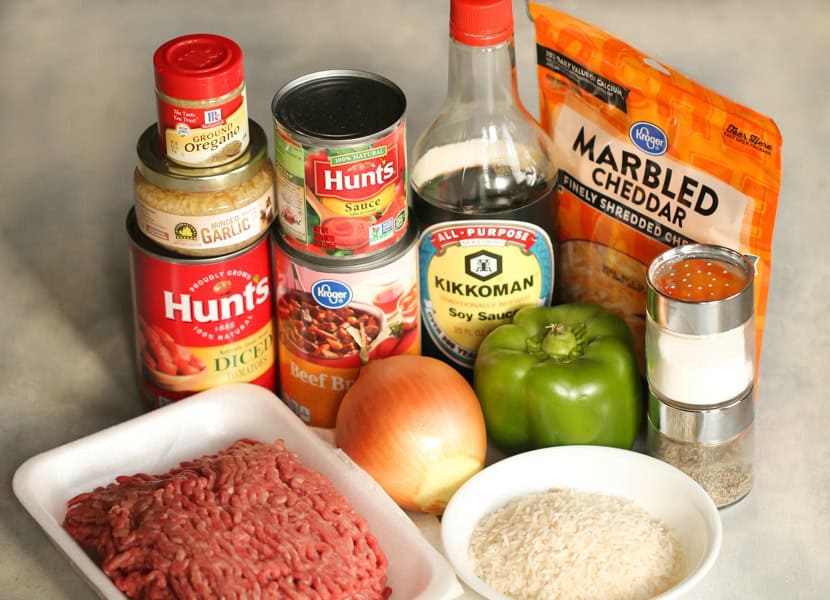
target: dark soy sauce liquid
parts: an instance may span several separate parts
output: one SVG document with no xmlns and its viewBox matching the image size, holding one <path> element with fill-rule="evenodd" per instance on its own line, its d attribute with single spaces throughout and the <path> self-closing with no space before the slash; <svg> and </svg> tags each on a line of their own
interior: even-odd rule
<svg viewBox="0 0 830 600">
<path fill-rule="evenodd" d="M 417 224 L 421 231 L 430 226 L 439 223 L 468 220 L 485 221 L 489 220 L 525 222 L 539 226 L 548 234 L 554 249 L 554 282 L 553 299 L 557 298 L 556 264 L 558 260 L 557 239 L 557 210 L 554 182 L 538 178 L 534 180 L 528 176 L 525 183 L 517 183 L 508 167 L 490 167 L 486 169 L 479 167 L 463 169 L 440 175 L 426 182 L 419 188 L 412 184 L 412 207 Z M 471 381 L 473 371 L 450 362 L 441 350 L 436 346 L 424 324 L 422 324 L 422 353 L 448 362 Z M 421 290 L 423 298 L 427 290 Z"/>
</svg>

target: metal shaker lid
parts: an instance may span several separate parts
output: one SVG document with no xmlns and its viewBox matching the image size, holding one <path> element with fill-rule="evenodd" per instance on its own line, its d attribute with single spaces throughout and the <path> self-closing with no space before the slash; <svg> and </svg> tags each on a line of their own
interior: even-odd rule
<svg viewBox="0 0 830 600">
<path fill-rule="evenodd" d="M 709 406 L 692 406 L 674 402 L 663 397 L 653 391 L 649 392 L 649 409 L 648 418 L 654 428 L 663 435 L 676 441 L 691 443 L 719 443 L 728 441 L 747 430 L 754 422 L 754 386 L 750 386 L 746 392 L 731 401 Z"/>
<path fill-rule="evenodd" d="M 747 257 L 731 249 L 722 246 L 705 244 L 690 244 L 670 249 L 658 256 L 651 264 L 647 273 L 647 314 L 659 327 L 678 333 L 693 335 L 705 335 L 725 332 L 743 324 L 754 315 L 754 266 Z M 668 289 L 664 283 L 670 275 L 675 276 L 674 270 L 681 270 L 692 261 L 703 259 L 711 268 L 733 273 L 733 289 L 709 297 L 703 296 L 687 298 Z M 683 272 L 676 275 L 682 279 Z"/>
</svg>

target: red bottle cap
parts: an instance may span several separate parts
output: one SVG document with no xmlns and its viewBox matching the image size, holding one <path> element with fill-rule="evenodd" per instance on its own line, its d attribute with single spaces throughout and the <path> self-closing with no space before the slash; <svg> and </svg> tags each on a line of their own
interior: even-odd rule
<svg viewBox="0 0 830 600">
<path fill-rule="evenodd" d="M 473 46 L 490 46 L 498 44 L 512 38 L 514 28 L 512 6 L 512 0 L 452 0 L 450 11 L 450 36 L 461 43 Z"/>
<path fill-rule="evenodd" d="M 155 73 L 156 88 L 160 92 L 174 98 L 193 100 L 203 100 L 217 98 L 231 92 L 243 83 L 243 54 L 241 48 L 229 38 L 211 34 L 193 34 L 179 37 L 165 43 L 156 50 L 153 58 Z"/>
</svg>

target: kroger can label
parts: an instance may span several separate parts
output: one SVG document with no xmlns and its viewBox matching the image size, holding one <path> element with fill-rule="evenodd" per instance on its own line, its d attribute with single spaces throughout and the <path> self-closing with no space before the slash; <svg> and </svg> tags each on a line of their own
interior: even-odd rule
<svg viewBox="0 0 830 600">
<path fill-rule="evenodd" d="M 405 98 L 400 88 L 380 76 L 359 71 L 337 70 L 307 75 L 289 83 L 276 93 L 272 105 L 275 127 L 276 192 L 279 227 L 287 245 L 307 253 L 344 258 L 361 258 L 388 249 L 403 237 L 408 227 L 406 169 Z"/>
<path fill-rule="evenodd" d="M 272 391 L 276 389 L 276 380 L 270 252 L 266 235 L 247 248 L 224 256 L 207 259 L 181 258 L 165 251 L 140 233 L 132 209 L 126 221 L 130 242 L 130 261 L 135 323 L 136 352 L 140 389 L 144 402 L 153 409 L 200 391 L 226 383 L 248 382 L 260 385 Z"/>
<path fill-rule="evenodd" d="M 370 360 L 398 354 L 419 354 L 421 349 L 417 252 L 414 229 L 404 239 L 381 255 L 355 263 L 304 256 L 277 234 L 272 239 L 276 284 L 280 396 L 304 421 L 314 426 L 330 428 L 334 426 L 341 399 L 356 378 L 362 365 Z"/>
</svg>

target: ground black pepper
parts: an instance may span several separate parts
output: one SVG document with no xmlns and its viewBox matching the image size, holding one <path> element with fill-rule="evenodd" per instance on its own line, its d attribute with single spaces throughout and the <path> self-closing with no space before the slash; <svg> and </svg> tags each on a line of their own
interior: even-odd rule
<svg viewBox="0 0 830 600">
<path fill-rule="evenodd" d="M 754 435 L 751 427 L 741 434 L 728 441 L 716 443 L 701 443 L 677 441 L 658 432 L 649 422 L 649 453 L 675 466 L 697 481 L 711 497 L 719 508 L 735 503 L 747 495 L 751 489 L 753 482 L 752 448 Z"/>
</svg>

